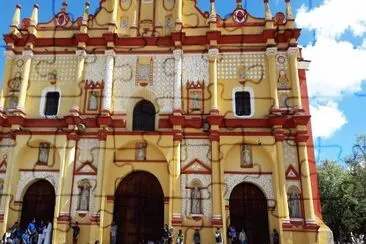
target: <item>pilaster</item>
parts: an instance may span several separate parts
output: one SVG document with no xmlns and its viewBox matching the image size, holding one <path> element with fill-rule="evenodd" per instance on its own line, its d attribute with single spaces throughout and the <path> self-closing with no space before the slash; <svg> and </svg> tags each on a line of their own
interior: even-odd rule
<svg viewBox="0 0 366 244">
<path fill-rule="evenodd" d="M 20 92 L 18 102 L 17 109 L 20 113 L 21 112 L 25 113 L 25 105 L 27 94 L 29 79 L 31 64 L 33 53 L 31 50 L 26 50 L 28 51 L 23 51 L 24 63 L 24 68 L 22 76 L 22 80 L 20 88 Z"/>
<path fill-rule="evenodd" d="M 279 104 L 277 90 L 277 73 L 276 60 L 277 48 L 275 47 L 271 47 L 266 49 L 266 53 L 268 68 L 269 84 L 270 92 L 270 96 L 273 104 L 271 110 L 275 110 L 279 109 Z"/>
<path fill-rule="evenodd" d="M 288 50 L 289 62 L 289 66 L 291 77 L 293 95 L 293 99 L 294 109 L 296 109 L 301 110 L 302 108 L 300 85 L 298 73 L 297 56 L 298 58 L 298 48 L 296 47 L 290 47 Z"/>
<path fill-rule="evenodd" d="M 173 108 L 174 113 L 182 114 L 182 93 L 181 89 L 182 85 L 182 59 L 183 53 L 182 49 L 177 49 L 173 51 L 173 53 L 175 61 L 175 73 L 174 82 L 175 80 L 174 87 L 174 110 Z"/>
<path fill-rule="evenodd" d="M 115 54 L 114 50 L 107 50 L 105 51 L 106 61 L 106 72 L 105 76 L 102 105 L 102 112 L 105 114 L 110 114 L 112 111 L 112 98 L 113 78 L 114 58 Z"/>
<path fill-rule="evenodd" d="M 0 111 L 4 111 L 5 107 L 5 101 L 8 95 L 9 88 L 8 83 L 11 77 L 11 74 L 15 53 L 11 50 L 7 51 L 5 51 L 4 54 L 6 58 L 5 62 L 5 66 L 3 78 L 3 87 L 1 91 L 0 98 Z"/>
<path fill-rule="evenodd" d="M 210 83 L 212 87 L 211 106 L 211 113 L 218 113 L 219 110 L 218 105 L 218 85 L 217 66 L 217 62 L 219 54 L 219 49 L 215 48 L 211 48 L 208 52 L 209 62 L 209 75 Z"/>
<path fill-rule="evenodd" d="M 78 58 L 78 64 L 77 68 L 76 75 L 77 86 L 79 90 L 79 94 L 75 94 L 75 96 L 73 99 L 72 107 L 70 111 L 70 113 L 73 113 L 77 115 L 80 111 L 80 109 L 82 98 L 83 90 L 82 92 L 83 87 L 81 87 L 84 77 L 84 69 L 85 63 L 86 51 L 82 49 L 83 50 L 78 50 L 76 51 L 76 55 Z"/>
</svg>

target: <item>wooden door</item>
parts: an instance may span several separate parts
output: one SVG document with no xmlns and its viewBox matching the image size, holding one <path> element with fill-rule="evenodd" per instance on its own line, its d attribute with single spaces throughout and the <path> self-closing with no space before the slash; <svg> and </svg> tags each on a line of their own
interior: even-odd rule
<svg viewBox="0 0 366 244">
<path fill-rule="evenodd" d="M 144 172 L 135 172 L 125 177 L 116 190 L 114 204 L 114 220 L 118 227 L 117 243 L 134 244 L 142 242 L 146 243 L 148 240 L 157 241 L 161 236 L 164 223 L 164 196 L 159 181 L 151 174 Z"/>
<path fill-rule="evenodd" d="M 155 121 L 156 111 L 154 105 L 150 102 L 146 100 L 141 100 L 143 101 L 138 102 L 135 107 L 133 113 L 133 130 L 138 131 L 154 131 L 155 129 Z"/>
<path fill-rule="evenodd" d="M 21 217 L 21 221 L 20 223 L 22 228 L 26 228 L 33 218 L 35 218 L 38 224 L 41 220 L 45 221 L 49 221 L 53 222 L 54 215 L 55 201 L 55 192 L 53 187 L 51 183 L 46 180 L 39 180 L 31 185 L 27 190 L 24 196 L 23 200 Z"/>
<path fill-rule="evenodd" d="M 267 200 L 265 196 L 261 190 L 256 186 L 252 184 L 248 183 L 243 183 L 236 186 L 233 190 L 230 197 L 230 224 L 236 228 L 238 235 L 243 227 L 247 235 L 248 239 L 248 243 L 263 244 L 269 244 L 269 234 L 268 213 Z"/>
</svg>

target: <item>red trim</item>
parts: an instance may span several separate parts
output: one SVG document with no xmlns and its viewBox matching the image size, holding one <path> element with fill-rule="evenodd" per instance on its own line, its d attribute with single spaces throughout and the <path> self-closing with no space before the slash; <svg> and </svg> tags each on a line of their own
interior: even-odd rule
<svg viewBox="0 0 366 244">
<path fill-rule="evenodd" d="M 84 162 L 80 167 L 75 170 L 74 175 L 97 175 L 97 168 L 91 163 L 93 162 L 88 161 L 86 162 Z M 82 169 L 86 167 L 86 166 L 90 166 L 90 168 L 94 171 L 92 172 L 82 172 Z"/>
<path fill-rule="evenodd" d="M 187 174 L 187 172 L 200 172 L 202 175 L 202 173 L 206 173 L 211 174 L 211 168 L 206 165 L 200 160 L 196 158 L 197 159 L 194 159 L 185 166 L 183 167 L 181 171 L 182 171 L 182 174 Z M 196 171 L 191 169 L 192 170 L 188 169 L 193 165 L 195 165 L 193 164 L 197 163 L 202 166 L 202 167 L 207 170 Z"/>
<path fill-rule="evenodd" d="M 256 172 L 251 172 L 235 171 L 224 171 L 224 174 L 242 174 L 247 175 L 245 174 L 252 175 L 272 175 L 272 172 L 264 172 L 260 171 Z"/>
<path fill-rule="evenodd" d="M 19 172 L 59 172 L 59 169 L 19 169 Z"/>
<path fill-rule="evenodd" d="M 295 169 L 292 164 L 287 168 L 287 169 L 285 173 L 286 179 L 294 180 L 298 180 L 300 179 L 300 175 Z M 288 174 L 292 171 L 295 175 L 296 176 L 291 176 Z"/>
<path fill-rule="evenodd" d="M 165 160 L 145 160 L 141 161 L 137 160 L 128 160 L 120 159 L 116 159 L 115 158 L 114 163 L 121 163 L 119 162 L 126 163 L 167 163 L 167 161 Z"/>
</svg>

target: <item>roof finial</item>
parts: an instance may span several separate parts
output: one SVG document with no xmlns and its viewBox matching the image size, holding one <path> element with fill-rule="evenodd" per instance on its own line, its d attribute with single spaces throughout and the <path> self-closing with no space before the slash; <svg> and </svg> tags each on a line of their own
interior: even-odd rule
<svg viewBox="0 0 366 244">
<path fill-rule="evenodd" d="M 272 20 L 272 15 L 269 4 L 269 0 L 264 0 L 265 10 L 265 20 Z"/>
<path fill-rule="evenodd" d="M 38 17 L 39 5 L 37 4 L 35 4 L 33 10 L 31 17 L 30 23 L 32 24 L 30 25 L 37 26 L 38 22 Z"/>
<path fill-rule="evenodd" d="M 84 11 L 83 13 L 82 24 L 86 25 L 88 21 L 89 17 L 90 9 L 90 4 L 89 0 L 87 0 L 85 3 Z"/>
<path fill-rule="evenodd" d="M 215 0 L 210 0 L 210 11 L 209 20 L 215 22 L 216 22 L 217 19 L 217 15 L 215 7 Z"/>
<path fill-rule="evenodd" d="M 237 9 L 243 8 L 242 7 L 242 0 L 236 0 L 237 4 Z"/>
<path fill-rule="evenodd" d="M 68 5 L 67 0 L 64 0 L 62 4 L 61 11 L 62 12 L 67 12 L 67 7 Z"/>
<path fill-rule="evenodd" d="M 285 0 L 286 4 L 286 17 L 289 21 L 290 18 L 290 20 L 294 19 L 293 14 L 293 13 L 291 5 L 290 0 Z"/>
<path fill-rule="evenodd" d="M 21 6 L 20 4 L 19 4 L 17 4 L 16 7 L 13 17 L 11 27 L 11 33 L 17 34 L 15 33 L 19 32 L 18 30 L 20 23 Z"/>
</svg>

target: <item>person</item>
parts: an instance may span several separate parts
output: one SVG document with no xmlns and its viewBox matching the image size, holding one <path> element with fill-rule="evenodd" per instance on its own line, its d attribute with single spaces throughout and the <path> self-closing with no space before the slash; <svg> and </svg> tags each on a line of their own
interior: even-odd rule
<svg viewBox="0 0 366 244">
<path fill-rule="evenodd" d="M 45 235 L 44 234 L 44 230 L 46 229 L 46 225 L 44 224 L 43 219 L 37 229 L 38 235 L 38 240 L 37 244 L 42 244 L 44 240 Z"/>
<path fill-rule="evenodd" d="M 73 233 L 73 244 L 76 244 L 78 242 L 78 238 L 80 233 L 80 228 L 78 224 L 78 222 L 75 222 L 73 226 L 72 225 Z"/>
<path fill-rule="evenodd" d="M 169 229 L 167 224 L 165 224 L 163 230 L 162 237 L 162 241 L 163 243 L 167 243 L 169 236 Z"/>
<path fill-rule="evenodd" d="M 176 240 L 176 244 L 183 244 L 184 242 L 184 237 L 181 229 L 179 229 L 178 235 Z"/>
<path fill-rule="evenodd" d="M 231 226 L 230 228 L 231 242 L 231 243 L 235 243 L 236 239 L 237 239 L 237 235 L 236 231 L 235 226 Z"/>
<path fill-rule="evenodd" d="M 172 244 L 173 242 L 173 229 L 171 226 L 168 230 L 168 244 Z"/>
<path fill-rule="evenodd" d="M 29 244 L 30 243 L 33 243 L 33 241 L 37 233 L 37 229 L 35 217 L 29 224 L 27 228 L 26 233 L 28 236 L 27 240 Z"/>
<path fill-rule="evenodd" d="M 110 234 L 111 232 L 111 244 L 116 244 L 117 242 L 117 237 L 118 227 L 114 221 L 113 220 L 111 227 Z"/>
<path fill-rule="evenodd" d="M 43 244 L 51 244 L 52 227 L 52 225 L 51 221 L 47 221 L 46 223 L 46 227 L 44 231 L 44 240 Z"/>
<path fill-rule="evenodd" d="M 220 228 L 217 228 L 215 234 L 215 240 L 216 244 L 223 244 L 222 233 L 221 235 Z"/>
<path fill-rule="evenodd" d="M 280 243 L 279 240 L 279 234 L 276 229 L 273 229 L 273 235 L 272 233 L 273 237 L 273 244 L 279 244 Z"/>
<path fill-rule="evenodd" d="M 196 229 L 193 237 L 194 244 L 200 244 L 200 234 L 198 229 Z"/>
<path fill-rule="evenodd" d="M 239 238 L 240 244 L 247 244 L 247 237 L 245 232 L 243 228 L 239 234 Z"/>
</svg>

